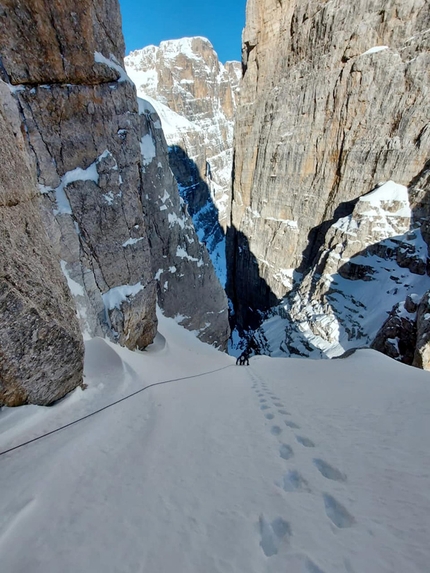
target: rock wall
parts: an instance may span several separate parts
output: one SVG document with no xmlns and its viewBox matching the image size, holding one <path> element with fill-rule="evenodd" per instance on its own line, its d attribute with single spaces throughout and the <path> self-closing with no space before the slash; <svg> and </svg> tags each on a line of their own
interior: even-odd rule
<svg viewBox="0 0 430 573">
<path fill-rule="evenodd" d="M 218 280 L 205 245 L 200 242 L 184 201 L 180 196 L 175 178 L 170 168 L 166 142 L 159 118 L 153 106 L 147 101 L 139 100 L 143 136 L 142 143 L 145 150 L 141 176 L 143 184 L 142 201 L 147 218 L 153 269 L 158 288 L 158 301 L 165 314 L 174 318 L 178 323 L 197 334 L 198 338 L 223 350 L 226 348 L 230 333 L 228 315 L 228 304 L 226 295 Z"/>
<path fill-rule="evenodd" d="M 41 199 L 36 185 L 35 168 L 27 151 L 21 131 L 21 123 L 16 104 L 6 84 L 0 80 L 0 299 L 0 405 L 15 406 L 25 403 L 49 404 L 82 383 L 84 347 L 72 299 L 42 222 L 40 207 Z"/>
<path fill-rule="evenodd" d="M 140 122 L 134 87 L 121 67 L 124 46 L 118 2 L 87 1 L 78 7 L 71 3 L 51 3 L 40 0 L 24 6 L 12 3 L 2 11 L 0 22 L 3 77 L 13 85 L 28 143 L 36 164 L 38 182 L 44 205 L 44 222 L 70 288 L 75 298 L 82 330 L 85 336 L 107 335 L 130 348 L 143 348 L 151 342 L 156 332 L 155 301 L 155 283 L 152 275 L 148 238 L 139 194 L 141 153 L 140 146 Z M 141 239 L 137 244 L 129 241 L 136 237 Z"/>
<path fill-rule="evenodd" d="M 403 289 L 396 285 L 387 288 L 402 290 L 402 302 L 410 291 L 422 296 L 428 288 L 426 269 L 428 234 L 428 183 L 425 177 L 430 138 L 428 95 L 429 83 L 430 8 L 426 0 L 342 1 L 248 0 L 247 21 L 243 36 L 243 78 L 235 132 L 234 178 L 229 251 L 232 263 L 228 289 L 239 310 L 239 325 L 243 308 L 263 309 L 291 294 L 266 325 L 264 337 L 270 338 L 273 353 L 326 354 L 329 347 L 369 344 L 388 315 L 371 327 L 363 326 L 367 319 L 353 320 L 353 310 L 339 320 L 339 308 L 327 298 L 328 290 L 335 291 L 337 279 L 350 281 L 336 290 L 356 298 L 360 305 L 363 282 L 372 282 L 362 260 L 350 263 L 351 257 L 367 257 L 373 245 L 372 255 L 395 260 L 392 275 L 399 281 L 406 281 Z M 410 212 L 400 230 L 393 225 L 382 239 L 378 223 L 381 213 L 366 216 L 359 199 L 390 180 L 408 190 L 404 199 Z M 409 258 L 422 261 L 416 266 L 408 264 L 408 276 L 401 277 L 402 253 L 414 251 Z M 390 210 L 396 212 L 395 195 L 383 198 L 389 213 L 380 219 L 387 222 Z M 391 312 L 394 303 L 401 301 L 384 298 L 384 312 Z M 383 242 L 398 235 L 394 252 Z M 380 277 L 372 283 L 373 293 L 381 289 Z M 327 325 L 334 314 L 337 327 Z M 275 330 L 279 341 L 273 349 Z M 420 186 L 415 183 L 420 176 L 424 183 Z"/>
<path fill-rule="evenodd" d="M 0 78 L 7 87 L 9 116 L 15 115 L 13 137 L 6 118 L 2 144 L 7 162 L 9 139 L 14 163 L 26 163 L 21 182 L 17 173 L 7 171 L 2 186 L 2 227 L 4 255 L 1 262 L 2 296 L 2 323 L 14 317 L 14 325 L 6 324 L 0 333 L 1 370 L 0 403 L 51 403 L 81 382 L 83 348 L 75 317 L 76 312 L 84 338 L 106 336 L 132 349 L 145 347 L 152 342 L 156 332 L 156 299 L 158 274 L 153 270 L 173 268 L 184 252 L 185 263 L 177 268 L 187 273 L 194 263 L 192 278 L 180 284 L 194 289 L 194 295 L 175 287 L 161 299 L 170 315 L 184 315 L 183 324 L 199 332 L 200 337 L 224 348 L 229 333 L 224 292 L 216 280 L 206 252 L 197 241 L 194 250 L 184 249 L 185 237 L 193 239 L 184 207 L 180 205 L 176 184 L 172 188 L 172 207 L 166 220 L 162 220 L 151 201 L 163 196 L 173 181 L 164 144 L 155 145 L 149 132 L 154 133 L 159 120 L 140 115 L 134 86 L 123 69 L 124 46 L 118 2 L 114 0 L 85 0 L 81 3 L 33 1 L 28 3 L 4 2 L 0 8 Z M 163 174 L 152 167 L 161 165 L 167 172 Z M 72 311 L 69 290 L 73 297 L 76 310 Z M 182 219 L 177 229 L 171 219 Z M 149 250 L 154 245 L 154 258 Z"/>
<path fill-rule="evenodd" d="M 428 85 L 429 8 L 424 0 L 359 1 L 352 4 L 341 0 L 326 2 L 311 0 L 304 2 L 269 0 L 249 0 L 247 8 L 247 22 L 243 37 L 244 77 L 240 96 L 235 135 L 235 174 L 231 226 L 246 234 L 250 249 L 257 259 L 259 273 L 278 297 L 282 297 L 292 286 L 291 276 L 293 269 L 308 268 L 322 239 L 318 226 L 338 216 L 334 213 L 342 205 L 373 189 L 379 183 L 390 179 L 407 186 L 423 167 L 428 157 L 429 134 L 426 96 Z M 241 262 L 238 256 L 233 275 L 257 308 L 260 302 L 252 299 L 252 286 L 240 284 Z"/>
</svg>

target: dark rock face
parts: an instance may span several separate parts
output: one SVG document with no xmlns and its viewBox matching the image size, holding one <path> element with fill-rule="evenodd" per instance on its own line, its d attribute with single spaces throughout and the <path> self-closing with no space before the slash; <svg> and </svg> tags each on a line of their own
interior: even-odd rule
<svg viewBox="0 0 430 573">
<path fill-rule="evenodd" d="M 28 154 L 21 132 L 18 110 L 6 84 L 0 81 L 0 150 L 1 160 L 0 181 L 0 242 L 1 246 L 0 269 L 0 405 L 15 406 L 26 403 L 46 405 L 60 398 L 82 382 L 84 348 L 72 298 L 42 222 L 40 206 L 41 200 L 36 184 L 35 168 Z"/>
<path fill-rule="evenodd" d="M 417 331 L 414 316 L 402 316 L 402 310 L 399 305 L 396 305 L 385 322 L 382 326 L 371 345 L 372 348 L 406 364 L 412 364 L 414 357 L 414 353 L 417 337 Z"/>
<path fill-rule="evenodd" d="M 418 307 L 417 313 L 416 324 L 417 337 L 415 350 L 415 354 L 413 360 L 413 365 L 430 371 L 430 291 L 425 293 Z"/>
</svg>

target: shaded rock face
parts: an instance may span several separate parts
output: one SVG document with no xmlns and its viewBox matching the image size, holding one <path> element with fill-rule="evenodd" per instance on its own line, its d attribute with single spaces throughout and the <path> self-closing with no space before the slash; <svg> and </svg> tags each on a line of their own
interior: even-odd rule
<svg viewBox="0 0 430 573">
<path fill-rule="evenodd" d="M 418 295 L 414 294 L 407 297 L 404 304 L 400 303 L 394 307 L 372 343 L 371 347 L 397 360 L 430 371 L 430 291 L 427 291 L 420 300 Z"/>
<path fill-rule="evenodd" d="M 0 80 L 0 154 L 2 167 L 0 171 L 0 333 L 0 405 L 15 406 L 25 403 L 46 405 L 60 398 L 82 382 L 84 348 L 72 298 L 42 222 L 40 206 L 41 201 L 36 182 L 35 169 L 21 133 L 21 123 L 16 104 L 6 84 Z"/>
<path fill-rule="evenodd" d="M 149 98 L 160 116 L 169 148 L 170 165 L 178 183 L 181 195 L 186 202 L 200 239 L 205 242 L 221 282 L 225 285 L 225 242 L 224 237 L 230 211 L 233 128 L 241 69 L 239 62 L 228 62 L 224 65 L 220 63 L 211 43 L 206 38 L 196 37 L 162 42 L 159 47 L 151 46 L 131 53 L 125 60 L 128 73 L 136 85 L 138 93 L 143 98 Z"/>
<path fill-rule="evenodd" d="M 43 202 L 43 218 L 49 237 L 75 300 L 82 331 L 85 337 L 105 335 L 130 348 L 143 348 L 152 342 L 156 332 L 155 300 L 156 290 L 152 272 L 147 232 L 140 195 L 141 178 L 140 121 L 134 87 L 121 67 L 124 47 L 117 1 L 93 1 L 80 4 L 36 1 L 23 6 L 11 2 L 4 5 L 0 17 L 0 36 L 3 77 L 12 84 L 32 158 L 36 166 L 37 179 Z"/>
<path fill-rule="evenodd" d="M 333 356 L 348 348 L 371 344 L 393 307 L 404 302 L 407 295 L 415 293 L 420 299 L 428 287 L 427 264 L 429 175 L 427 162 L 430 139 L 428 116 L 430 9 L 424 0 L 371 2 L 363 0 L 352 4 L 338 0 L 332 2 L 251 0 L 247 4 L 247 22 L 243 37 L 243 77 L 235 134 L 235 161 L 230 240 L 231 272 L 227 285 L 231 298 L 255 309 L 267 307 L 269 295 L 285 301 L 272 312 L 260 334 L 267 351 L 276 355 Z M 254 275 L 243 280 L 250 273 L 244 248 L 255 258 Z M 261 281 L 271 293 L 253 287 Z M 234 247 L 240 233 L 242 252 Z"/>
<path fill-rule="evenodd" d="M 370 193 L 359 198 L 350 215 L 340 218 L 327 230 L 325 243 L 320 247 L 314 268 L 303 277 L 300 283 L 262 326 L 263 337 L 276 355 L 291 354 L 303 356 L 330 357 L 340 355 L 347 349 L 370 346 L 408 364 L 412 364 L 415 352 L 418 303 L 429 286 L 428 267 L 428 248 L 419 225 L 414 225 L 407 187 L 388 182 Z"/>
<path fill-rule="evenodd" d="M 390 313 L 387 319 L 380 329 L 371 345 L 372 348 L 381 352 L 397 360 L 407 364 L 413 364 L 414 352 L 417 340 L 416 323 L 410 316 L 402 316 L 402 311 L 407 310 L 399 305 L 396 305 Z"/>
<path fill-rule="evenodd" d="M 413 365 L 430 371 L 430 292 L 428 290 L 422 298 L 417 310 L 416 324 L 417 336 L 413 361 Z"/>
<path fill-rule="evenodd" d="M 142 130 L 142 146 L 145 151 L 141 171 L 142 183 L 142 202 L 147 216 L 149 239 L 151 250 L 153 271 L 158 287 L 158 301 L 164 313 L 188 329 L 195 332 L 199 339 L 224 350 L 230 334 L 228 316 L 228 305 L 226 295 L 217 278 L 206 248 L 199 240 L 184 200 L 179 195 L 176 180 L 170 169 L 166 143 L 159 118 L 153 106 L 147 101 L 139 100 Z"/>
</svg>

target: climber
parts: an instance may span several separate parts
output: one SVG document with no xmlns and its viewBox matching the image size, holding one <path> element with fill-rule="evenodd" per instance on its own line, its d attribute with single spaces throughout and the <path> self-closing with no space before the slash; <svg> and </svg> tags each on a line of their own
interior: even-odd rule
<svg viewBox="0 0 430 573">
<path fill-rule="evenodd" d="M 249 365 L 249 352 L 250 351 L 246 350 L 237 358 L 236 363 L 236 365 Z"/>
</svg>

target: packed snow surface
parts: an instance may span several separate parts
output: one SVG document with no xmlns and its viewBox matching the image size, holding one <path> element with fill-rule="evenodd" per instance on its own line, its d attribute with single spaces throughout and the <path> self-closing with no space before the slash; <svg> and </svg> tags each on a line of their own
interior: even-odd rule
<svg viewBox="0 0 430 573">
<path fill-rule="evenodd" d="M 341 573 L 428 573 L 430 560 L 430 458 L 427 451 L 430 432 L 430 374 L 398 363 L 374 351 L 362 350 L 343 360 L 318 361 L 251 357 L 250 367 L 235 366 L 235 360 L 202 343 L 174 322 L 161 316 L 156 341 L 144 352 L 132 352 L 98 338 L 86 342 L 85 391 L 79 389 L 50 408 L 31 406 L 0 410 L 0 447 L 2 451 L 68 423 L 152 384 L 168 382 L 152 387 L 70 427 L 0 457 L 0 560 L 2 573 L 111 573 Z"/>
</svg>

